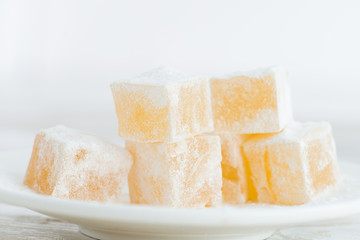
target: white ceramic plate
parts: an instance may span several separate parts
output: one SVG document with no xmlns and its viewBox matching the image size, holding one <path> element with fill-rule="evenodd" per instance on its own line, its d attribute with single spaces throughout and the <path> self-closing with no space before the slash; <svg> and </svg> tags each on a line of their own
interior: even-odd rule
<svg viewBox="0 0 360 240">
<path fill-rule="evenodd" d="M 325 220 L 339 219 L 354 214 L 360 213 L 360 165 L 346 162 L 339 161 L 344 178 L 344 182 L 341 188 L 327 198 L 311 203 L 300 206 L 277 206 L 253 204 L 236 207 L 224 206 L 205 209 L 176 209 L 165 207 L 143 206 L 129 204 L 126 191 L 124 194 L 124 204 L 106 204 L 59 199 L 37 194 L 22 184 L 23 179 L 30 156 L 31 150 L 17 151 L 0 153 L 0 201 L 10 204 L 25 207 L 44 214 L 78 224 L 81 232 L 92 237 L 102 239 L 245 239 L 264 239 L 272 234 L 277 228 L 299 225 L 320 223 Z"/>
</svg>

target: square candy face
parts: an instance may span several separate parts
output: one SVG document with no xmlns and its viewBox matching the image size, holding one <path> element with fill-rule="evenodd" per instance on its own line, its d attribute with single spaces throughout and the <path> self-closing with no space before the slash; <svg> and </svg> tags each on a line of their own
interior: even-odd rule
<svg viewBox="0 0 360 240">
<path fill-rule="evenodd" d="M 291 123 L 283 132 L 276 134 L 261 134 L 255 135 L 246 141 L 244 145 L 244 154 L 249 163 L 251 175 L 256 191 L 258 201 L 264 203 L 290 205 L 302 204 L 315 199 L 326 194 L 329 190 L 335 186 L 338 181 L 338 170 L 336 157 L 335 144 L 332 136 L 330 124 L 324 123 Z"/>
<path fill-rule="evenodd" d="M 206 79 L 198 79 L 190 81 L 173 84 L 167 86 L 170 102 L 170 114 L 171 138 L 175 139 L 179 139 L 199 134 L 213 131 L 213 120 L 212 116 L 210 92 L 209 81 Z"/>
<path fill-rule="evenodd" d="M 123 148 L 98 137 L 66 128 L 62 126 L 41 130 L 36 136 L 31 157 L 24 180 L 24 184 L 41 194 L 51 195 L 60 198 L 81 200 L 88 201 L 113 202 L 119 202 L 121 195 L 121 190 L 126 182 L 126 178 L 132 164 L 132 158 L 129 152 Z"/>
<path fill-rule="evenodd" d="M 235 73 L 224 77 L 211 79 L 210 83 L 212 98 L 212 108 L 215 128 L 215 132 L 229 132 L 243 134 L 266 133 L 279 132 L 291 121 L 292 117 L 290 91 L 287 72 L 281 68 L 275 67 L 263 70 L 258 70 L 247 73 Z"/>
<path fill-rule="evenodd" d="M 160 68 L 144 74 L 126 83 L 115 83 L 111 85 L 118 121 L 118 135 L 124 138 L 137 141 L 148 142 L 171 141 L 202 133 L 213 131 L 213 125 L 209 83 L 207 79 L 196 78 L 184 76 L 172 70 Z"/>
<path fill-rule="evenodd" d="M 161 205 L 176 207 L 204 207 L 216 205 L 221 202 L 221 188 L 222 184 L 221 167 L 221 149 L 219 137 L 215 136 L 201 135 L 173 142 L 153 143 L 145 143 L 130 141 L 126 141 L 126 147 L 134 155 L 134 164 L 131 169 L 128 178 L 130 197 L 132 203 L 140 204 Z"/>
<path fill-rule="evenodd" d="M 118 121 L 118 132 L 119 136 L 128 139 L 135 139 L 139 141 L 149 141 L 164 140 L 171 136 L 170 119 L 170 114 L 169 109 L 171 108 L 166 88 L 158 86 L 151 86 L 127 84 L 118 83 L 111 86 L 113 94 Z"/>
<path fill-rule="evenodd" d="M 336 155 L 335 145 L 333 137 L 330 131 L 323 129 L 319 129 L 312 134 L 307 135 L 304 141 L 305 143 L 302 150 L 305 154 L 305 158 L 307 159 L 308 175 L 311 180 L 310 184 L 312 192 L 312 195 L 322 191 L 332 185 L 336 184 L 338 175 L 338 169 Z M 321 138 L 316 136 L 322 136 Z"/>
</svg>

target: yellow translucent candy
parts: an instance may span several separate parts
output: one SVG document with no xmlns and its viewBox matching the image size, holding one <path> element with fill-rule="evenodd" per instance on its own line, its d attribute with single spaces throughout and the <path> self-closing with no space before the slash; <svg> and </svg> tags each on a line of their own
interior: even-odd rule
<svg viewBox="0 0 360 240">
<path fill-rule="evenodd" d="M 224 77 L 211 79 L 210 83 L 212 98 L 212 108 L 215 128 L 215 132 L 229 132 L 243 134 L 263 133 L 278 132 L 284 128 L 292 119 L 292 113 L 290 103 L 290 92 L 287 73 L 284 69 L 272 67 L 273 68 L 246 73 L 237 73 Z"/>
<path fill-rule="evenodd" d="M 330 125 L 326 123 L 292 123 L 280 133 L 274 134 L 258 134 L 253 136 L 244 143 L 243 148 L 245 157 L 249 163 L 252 178 L 256 191 L 258 201 L 264 203 L 291 205 L 302 204 L 315 199 L 327 193 L 330 189 L 336 185 L 338 178 L 338 171 L 335 147 Z"/>
<path fill-rule="evenodd" d="M 24 184 L 39 193 L 60 198 L 91 201 L 110 202 L 119 202 L 121 195 L 121 190 L 126 182 L 127 175 L 132 164 L 132 158 L 129 152 L 123 148 L 108 142 L 98 137 L 66 128 L 62 126 L 41 130 L 36 136 L 31 157 L 24 180 Z"/>
<path fill-rule="evenodd" d="M 137 141 L 149 142 L 166 141 L 179 139 L 202 133 L 213 131 L 213 126 L 209 83 L 207 79 L 195 78 L 185 76 L 170 69 L 164 68 L 160 68 L 144 74 L 133 80 L 126 83 L 115 83 L 111 85 L 118 121 L 118 133 L 121 137 Z"/>
<path fill-rule="evenodd" d="M 251 196 L 251 188 L 250 184 L 248 164 L 243 157 L 242 150 L 242 146 L 244 142 L 249 136 L 249 135 L 227 133 L 224 133 L 219 135 L 221 139 L 222 157 L 222 164 L 223 185 L 222 190 L 223 198 L 223 202 L 231 204 L 239 204 L 243 203 L 247 201 L 253 200 Z"/>
<path fill-rule="evenodd" d="M 221 202 L 221 188 L 222 184 L 221 167 L 221 149 L 220 140 L 218 136 L 199 135 L 174 142 L 152 143 L 146 143 L 131 141 L 126 141 L 126 147 L 131 152 L 134 157 L 134 163 L 129 173 L 128 180 L 131 203 L 139 204 L 162 205 L 176 207 L 206 207 L 215 205 Z"/>
</svg>

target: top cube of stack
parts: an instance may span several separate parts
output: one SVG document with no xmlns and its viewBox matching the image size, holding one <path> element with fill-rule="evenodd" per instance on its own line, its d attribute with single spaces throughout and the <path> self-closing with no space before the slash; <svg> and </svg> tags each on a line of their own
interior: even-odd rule
<svg viewBox="0 0 360 240">
<path fill-rule="evenodd" d="M 145 73 L 134 79 L 126 82 L 114 83 L 111 86 L 115 104 L 118 120 L 118 136 L 128 139 L 145 142 L 170 141 L 183 138 L 202 133 L 213 131 L 213 125 L 209 84 L 208 79 L 202 78 L 190 77 L 171 69 L 162 67 Z"/>
<path fill-rule="evenodd" d="M 292 119 L 291 103 L 290 96 L 290 90 L 287 71 L 280 67 L 272 67 L 265 69 L 259 69 L 251 72 L 239 73 L 235 73 L 228 76 L 210 79 L 212 99 L 212 108 L 215 128 L 215 132 L 229 132 L 241 134 L 268 133 L 281 131 Z"/>
</svg>

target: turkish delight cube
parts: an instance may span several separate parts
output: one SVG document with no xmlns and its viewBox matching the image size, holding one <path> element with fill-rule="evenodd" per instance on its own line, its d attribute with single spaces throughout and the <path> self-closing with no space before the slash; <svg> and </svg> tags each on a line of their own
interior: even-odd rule
<svg viewBox="0 0 360 240">
<path fill-rule="evenodd" d="M 198 134 L 213 131 L 213 122 L 212 118 L 209 82 L 207 78 L 202 78 L 190 77 L 169 68 L 160 68 L 147 72 L 132 80 L 127 82 L 115 83 L 111 85 L 118 121 L 118 133 L 121 137 L 132 140 L 146 142 L 171 141 L 192 136 Z"/>
<path fill-rule="evenodd" d="M 244 154 L 248 161 L 251 173 L 251 177 L 255 187 L 258 201 L 264 203 L 288 205 L 302 204 L 315 199 L 326 194 L 335 186 L 338 181 L 339 177 L 335 146 L 330 124 L 321 122 L 319 123 L 303 123 L 293 122 L 280 133 L 272 134 L 256 134 L 246 141 L 243 146 Z"/>
<path fill-rule="evenodd" d="M 229 132 L 243 134 L 268 133 L 281 131 L 292 119 L 291 103 L 290 96 L 290 89 L 288 81 L 288 74 L 283 68 L 277 67 L 271 67 L 267 69 L 260 69 L 246 73 L 235 73 L 224 77 L 214 78 L 210 80 L 212 100 L 212 107 L 215 132 Z"/>
<path fill-rule="evenodd" d="M 171 206 L 172 207 L 206 207 L 215 205 L 221 202 L 221 188 L 222 184 L 221 165 L 221 148 L 219 136 L 200 135 L 173 142 L 149 143 L 130 141 L 126 141 L 126 147 L 132 154 L 134 158 L 134 163 L 130 171 L 128 179 L 130 197 L 131 203 L 142 204 Z"/>
<path fill-rule="evenodd" d="M 39 193 L 60 198 L 90 201 L 111 202 L 119 202 L 121 197 L 121 190 L 126 183 L 126 179 L 132 163 L 132 156 L 128 151 L 120 146 L 111 143 L 106 140 L 96 136 L 61 126 L 41 130 L 36 136 L 31 157 L 24 180 L 24 184 Z"/>
</svg>

